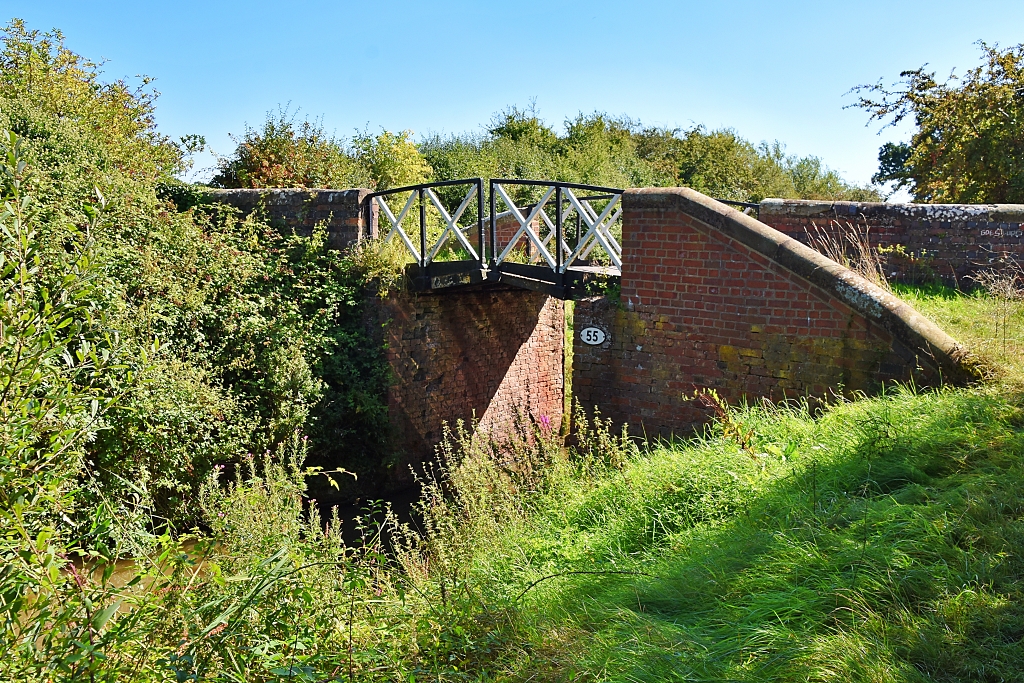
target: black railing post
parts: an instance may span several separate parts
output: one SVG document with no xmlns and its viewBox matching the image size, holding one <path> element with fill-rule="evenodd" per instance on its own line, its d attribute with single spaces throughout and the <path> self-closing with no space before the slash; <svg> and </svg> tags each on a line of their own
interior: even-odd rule
<svg viewBox="0 0 1024 683">
<path fill-rule="evenodd" d="M 373 200 L 372 196 L 367 196 L 365 199 L 364 213 L 365 219 L 366 238 L 369 239 L 373 237 L 371 233 L 372 205 Z"/>
<path fill-rule="evenodd" d="M 562 214 L 561 210 L 562 204 L 562 190 L 561 186 L 556 185 L 556 203 L 555 232 L 556 268 L 556 272 L 562 274 L 562 266 L 563 254 L 561 250 L 562 236 L 563 227 L 562 222 Z"/>
<path fill-rule="evenodd" d="M 490 261 L 492 265 L 495 265 L 498 251 L 496 228 L 496 200 L 494 186 L 494 180 L 490 178 L 489 183 L 490 221 L 490 244 L 491 256 Z"/>
<path fill-rule="evenodd" d="M 483 196 L 483 187 L 482 178 L 477 177 L 475 180 L 477 190 L 478 206 L 478 258 L 482 269 L 486 266 L 485 239 L 484 233 L 483 220 L 484 201 Z"/>
<path fill-rule="evenodd" d="M 421 269 L 426 268 L 427 259 L 426 244 L 426 206 L 424 202 L 424 190 L 422 186 L 418 190 L 419 204 L 420 232 L 421 254 L 420 265 Z"/>
</svg>

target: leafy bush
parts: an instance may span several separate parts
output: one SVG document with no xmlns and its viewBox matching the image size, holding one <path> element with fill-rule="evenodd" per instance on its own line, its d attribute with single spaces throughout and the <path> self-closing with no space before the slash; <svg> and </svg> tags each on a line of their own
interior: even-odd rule
<svg viewBox="0 0 1024 683">
<path fill-rule="evenodd" d="M 817 157 L 788 157 L 780 144 L 754 146 L 730 130 L 708 131 L 699 126 L 689 130 L 643 127 L 638 122 L 610 117 L 604 114 L 580 115 L 566 122 L 564 135 L 559 135 L 541 120 L 534 108 L 524 110 L 513 107 L 494 117 L 485 135 L 434 136 L 421 142 L 421 149 L 439 179 L 479 176 L 485 177 L 542 178 L 615 187 L 668 186 L 684 185 L 718 198 L 757 202 L 766 197 L 845 200 L 879 200 L 879 195 L 872 188 L 860 188 L 844 182 L 835 172 L 827 169 Z M 523 189 L 517 200 L 531 201 L 529 190 Z"/>
<path fill-rule="evenodd" d="M 418 149 L 410 140 L 411 131 L 403 131 L 395 135 L 385 130 L 375 137 L 365 133 L 355 136 L 353 143 L 355 158 L 368 175 L 372 187 L 379 190 L 422 183 L 430 179 L 433 170 Z"/>
<path fill-rule="evenodd" d="M 361 131 L 349 141 L 329 138 L 319 125 L 306 121 L 298 126 L 284 111 L 269 115 L 261 130 L 248 129 L 232 156 L 221 161 L 220 173 L 211 182 L 220 187 L 336 187 L 368 186 L 379 190 L 425 182 L 469 177 L 547 179 L 615 187 L 671 186 L 685 185 L 718 198 L 756 202 L 766 197 L 844 200 L 879 200 L 877 191 L 848 184 L 818 158 L 787 156 L 781 143 L 753 145 L 731 130 L 644 128 L 638 122 L 601 113 L 581 114 L 567 121 L 561 135 L 542 120 L 533 106 L 526 109 L 510 107 L 493 117 L 484 134 L 433 135 L 414 145 L 410 131 L 372 135 Z M 524 186 L 513 188 L 517 201 L 532 202 L 535 191 Z M 439 195 L 455 202 L 457 189 L 442 189 Z"/>
<path fill-rule="evenodd" d="M 106 412 L 101 430 L 84 447 L 105 500 L 93 490 L 91 506 L 121 523 L 98 526 L 118 536 L 104 542 L 124 544 L 154 528 L 149 520 L 186 527 L 199 521 L 191 498 L 211 467 L 272 447 L 300 427 L 312 436 L 314 459 L 331 459 L 367 474 L 381 469 L 385 455 L 382 425 L 385 367 L 382 352 L 368 337 L 361 318 L 366 275 L 354 256 L 329 251 L 322 232 L 308 238 L 279 233 L 253 217 L 243 221 L 174 180 L 190 141 L 174 144 L 156 133 L 153 122 L 153 94 L 118 82 L 104 84 L 97 66 L 65 49 L 60 33 L 40 34 L 15 21 L 5 29 L 0 86 L 0 123 L 19 135 L 21 160 L 34 170 L 33 194 L 37 198 L 36 247 L 43 259 L 60 259 L 87 226 L 95 255 L 98 289 L 110 328 L 118 333 L 125 357 L 145 383 Z M 94 199 L 98 187 L 107 204 L 95 221 L 82 207 Z M 159 340 L 159 350 L 144 369 L 132 361 Z M 91 513 L 75 523 L 90 523 Z"/>
<path fill-rule="evenodd" d="M 220 160 L 218 174 L 210 181 L 214 187 L 235 188 L 291 187 L 330 188 L 356 187 L 365 183 L 366 179 L 354 159 L 347 154 L 340 143 L 326 134 L 321 125 L 306 120 L 299 124 L 283 109 L 275 115 L 269 114 L 260 131 L 247 127 L 232 157 Z"/>
<path fill-rule="evenodd" d="M 430 178 L 432 170 L 410 139 L 410 130 L 395 134 L 385 130 L 375 136 L 366 132 L 355 135 L 349 148 L 344 142 L 328 136 L 320 124 L 306 120 L 297 126 L 293 117 L 282 110 L 275 115 L 269 114 L 261 130 L 247 128 L 233 155 L 220 160 L 218 173 L 210 182 L 214 187 L 237 188 L 298 187 L 321 188 L 345 188 L 366 186 L 380 190 L 424 182 Z"/>
<path fill-rule="evenodd" d="M 79 546 L 94 530 L 83 522 L 108 522 L 83 500 L 83 491 L 103 495 L 95 481 L 96 467 L 88 459 L 87 444 L 103 429 L 108 412 L 136 386 L 137 379 L 125 357 L 128 350 L 110 324 L 106 286 L 90 224 L 83 230 L 66 227 L 64 249 L 48 253 L 40 249 L 40 209 L 29 192 L 33 178 L 22 157 L 23 145 L 16 135 L 5 130 L 0 141 L 0 187 L 3 206 L 0 216 L 0 448 L 0 615 L 5 653 L 0 669 L 7 680 L 52 680 L 51 675 L 86 676 L 101 666 L 94 650 L 120 640 L 104 628 L 114 611 L 100 593 L 85 589 L 68 557 L 69 548 Z M 110 552 L 93 537 L 90 552 L 95 556 Z M 86 213 L 96 217 L 96 208 L 86 206 Z M 145 354 L 137 359 L 145 369 Z"/>
</svg>

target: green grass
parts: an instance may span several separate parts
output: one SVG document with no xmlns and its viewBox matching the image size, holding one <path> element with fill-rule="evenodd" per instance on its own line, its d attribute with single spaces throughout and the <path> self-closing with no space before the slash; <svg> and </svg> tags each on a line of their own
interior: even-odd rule
<svg viewBox="0 0 1024 683">
<path fill-rule="evenodd" d="M 894 285 L 894 293 L 970 349 L 984 363 L 994 371 L 994 380 L 1018 391 L 1024 388 L 1024 302 L 1009 302 L 991 297 L 980 290 L 967 294 L 940 285 L 922 286 Z"/>
<path fill-rule="evenodd" d="M 816 420 L 800 409 L 749 408 L 733 417 L 757 435 L 752 453 L 714 434 L 692 442 L 658 446 L 629 462 L 622 470 L 592 480 L 568 478 L 535 501 L 534 512 L 478 546 L 473 571 L 474 581 L 494 603 L 505 603 L 527 589 L 516 611 L 517 643 L 499 669 L 509 677 L 560 680 L 861 680 L 865 681 L 1024 680 L 1024 521 L 1021 409 L 992 390 L 949 390 L 922 394 L 907 392 L 836 406 Z M 556 575 L 527 590 L 533 581 Z"/>
<path fill-rule="evenodd" d="M 369 522 L 366 544 L 345 547 L 337 520 L 326 528 L 303 499 L 307 473 L 299 466 L 306 442 L 298 439 L 226 486 L 209 481 L 198 502 L 210 534 L 190 552 L 169 539 L 149 574 L 140 564 L 139 585 L 108 585 L 106 579 L 72 580 L 54 559 L 51 584 L 5 628 L 18 636 L 18 649 L 0 667 L 13 680 L 51 681 L 73 652 L 71 681 L 95 671 L 97 680 L 303 681 L 1024 681 L 1024 405 L 1010 382 L 1020 362 L 1007 355 L 988 357 L 1000 381 L 973 387 L 921 391 L 894 387 L 885 395 L 834 404 L 812 414 L 806 405 L 732 407 L 699 438 L 638 447 L 580 419 L 570 449 L 551 432 L 515 433 L 498 444 L 458 430 L 426 477 L 419 534 L 389 525 L 387 544 Z M 920 310 L 942 312 L 950 332 L 962 339 L 999 304 L 983 298 L 919 289 L 908 292 Z"/>
</svg>

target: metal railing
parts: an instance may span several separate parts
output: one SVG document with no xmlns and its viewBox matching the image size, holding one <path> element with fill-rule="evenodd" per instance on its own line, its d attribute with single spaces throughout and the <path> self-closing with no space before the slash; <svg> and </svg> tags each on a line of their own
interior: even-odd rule
<svg viewBox="0 0 1024 683">
<path fill-rule="evenodd" d="M 721 199 L 716 199 L 716 201 L 735 207 L 742 207 L 741 212 L 747 215 L 752 215 L 756 218 L 759 218 L 759 204 L 755 203 L 738 201 Z"/>
<path fill-rule="evenodd" d="M 421 269 L 425 269 L 437 260 L 451 240 L 469 257 L 449 266 L 477 264 L 480 269 L 498 270 L 506 263 L 512 268 L 518 245 L 525 239 L 525 252 L 530 263 L 546 266 L 553 273 L 564 274 L 575 264 L 584 265 L 597 249 L 600 253 L 596 261 L 608 263 L 620 270 L 622 266 L 622 248 L 612 229 L 622 218 L 622 189 L 553 181 L 494 178 L 488 181 L 489 214 L 485 215 L 485 199 L 482 178 L 467 178 L 395 188 L 370 194 L 367 200 L 378 207 L 380 215 L 388 224 L 384 245 L 398 237 Z M 724 203 L 756 216 L 760 204 L 720 199 Z M 501 239 L 497 229 L 499 218 L 515 223 L 510 239 Z M 529 203 L 513 200 L 511 187 L 524 188 L 537 199 Z M 465 193 L 448 194 L 446 205 L 435 190 L 467 186 Z M 418 217 L 418 234 L 410 235 L 404 227 L 414 210 Z M 388 200 L 408 193 L 400 200 L 401 208 L 397 212 Z M 468 211 L 476 215 L 466 224 L 460 223 Z M 470 236 L 475 226 L 475 246 Z M 432 224 L 427 215 L 435 212 Z M 475 212 L 469 211 L 475 199 Z"/>
<path fill-rule="evenodd" d="M 551 270 L 563 274 L 577 260 L 587 259 L 596 248 L 600 247 L 617 269 L 622 267 L 622 247 L 611 231 L 611 226 L 621 219 L 621 189 L 562 182 L 507 179 L 491 179 L 489 183 L 491 267 L 497 267 L 506 261 L 523 238 L 527 239 L 528 253 L 536 249 L 535 259 L 542 259 Z M 503 204 L 517 223 L 513 236 L 504 244 L 499 243 L 496 229 L 499 203 Z M 506 190 L 506 186 L 523 186 L 544 188 L 538 201 L 520 208 Z M 574 212 L 577 218 L 575 239 L 566 236 L 564 228 L 567 220 Z M 575 191 L 603 193 L 598 195 L 577 197 Z M 605 202 L 604 208 L 596 209 L 591 202 Z M 548 207 L 553 197 L 553 206 Z"/>
<path fill-rule="evenodd" d="M 368 195 L 367 201 L 376 204 L 380 213 L 389 223 L 384 243 L 389 244 L 397 235 L 422 269 L 429 266 L 453 236 L 459 246 L 466 251 L 472 260 L 485 264 L 484 204 L 483 181 L 480 177 L 436 182 L 390 189 Z M 450 212 L 434 190 L 461 185 L 469 186 L 456 208 Z M 475 224 L 477 238 L 475 247 L 467 236 L 474 224 L 460 225 L 460 221 L 475 197 L 477 206 Z M 428 245 L 428 211 L 435 209 L 444 227 L 439 237 Z M 403 224 L 414 207 L 418 208 L 418 246 L 405 230 Z M 388 197 L 409 193 L 397 214 L 388 203 Z"/>
</svg>

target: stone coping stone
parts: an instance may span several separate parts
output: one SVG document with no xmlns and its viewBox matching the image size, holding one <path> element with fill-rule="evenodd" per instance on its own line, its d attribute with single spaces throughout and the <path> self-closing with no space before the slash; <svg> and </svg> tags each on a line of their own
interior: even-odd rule
<svg viewBox="0 0 1024 683">
<path fill-rule="evenodd" d="M 846 217 L 887 215 L 896 218 L 902 217 L 916 220 L 939 221 L 973 221 L 999 223 L 1024 223 L 1024 204 L 932 204 L 799 200 L 768 198 L 759 203 L 759 214 L 764 215 L 803 217 Z"/>
</svg>

